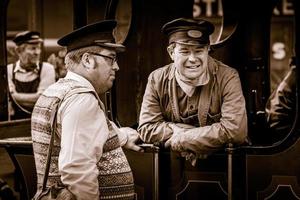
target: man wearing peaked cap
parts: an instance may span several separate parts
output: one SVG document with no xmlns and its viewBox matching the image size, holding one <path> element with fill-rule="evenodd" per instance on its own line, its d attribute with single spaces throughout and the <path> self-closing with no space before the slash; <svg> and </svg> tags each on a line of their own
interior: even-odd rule
<svg viewBox="0 0 300 200">
<path fill-rule="evenodd" d="M 44 41 L 42 40 L 44 39 L 40 38 L 40 33 L 36 31 L 23 31 L 25 32 L 21 32 L 17 34 L 16 34 L 15 38 L 12 40 L 16 43 L 15 44 L 19 46 L 20 45 L 24 43 L 34 44 L 36 43 L 40 43 Z"/>
<path fill-rule="evenodd" d="M 16 35 L 13 40 L 16 45 L 15 50 L 18 57 L 18 61 L 7 66 L 8 79 L 10 94 L 9 115 L 11 119 L 30 118 L 33 107 L 35 103 L 40 95 L 47 87 L 55 82 L 55 73 L 53 65 L 49 63 L 40 61 L 41 47 L 43 40 L 40 36 L 40 33 L 36 31 L 24 31 L 17 34 Z"/>
<path fill-rule="evenodd" d="M 209 36 L 214 32 L 214 25 L 207 21 L 202 19 L 195 19 L 179 18 L 165 24 L 162 28 L 162 32 L 167 36 L 169 43 L 167 50 L 173 62 L 152 72 L 149 76 L 148 81 L 144 95 L 139 120 L 139 125 L 138 130 L 143 141 L 147 143 L 163 143 L 166 147 L 179 152 L 194 164 L 197 158 L 202 158 L 225 146 L 228 143 L 233 143 L 240 144 L 245 142 L 247 131 L 247 118 L 244 98 L 238 73 L 236 70 L 209 56 L 209 51 L 210 43 Z"/>
<path fill-rule="evenodd" d="M 143 150 L 134 143 L 140 138 L 136 130 L 127 127 L 119 128 L 105 116 L 105 107 L 99 96 L 111 88 L 117 72 L 119 68 L 116 57 L 117 52 L 124 51 L 125 47 L 120 44 L 116 44 L 113 35 L 113 30 L 116 26 L 116 20 L 106 20 L 85 26 L 70 33 L 58 40 L 58 44 L 67 48 L 65 63 L 68 70 L 67 75 L 48 88 L 39 99 L 36 104 L 32 117 L 32 135 L 35 158 L 37 171 L 44 172 L 44 162 L 46 156 L 42 150 L 45 144 L 49 144 L 49 140 L 43 139 L 49 137 L 51 130 L 51 122 L 47 119 L 52 119 L 52 113 L 57 112 L 55 131 L 57 135 L 56 139 L 59 151 L 53 152 L 52 156 L 58 158 L 52 160 L 50 171 L 53 178 L 48 180 L 48 185 L 61 184 L 65 185 L 74 196 L 79 200 L 94 199 L 134 199 L 134 185 L 132 172 L 121 146 L 137 151 Z M 43 175 L 38 173 L 38 189 L 42 182 Z M 40 193 L 40 188 L 36 196 Z M 53 112 L 44 112 L 48 110 Z"/>
<path fill-rule="evenodd" d="M 107 21 L 103 21 L 96 23 L 80 28 L 65 36 L 58 40 L 58 44 L 62 46 L 66 46 L 68 52 L 81 48 L 89 46 L 98 46 L 110 48 L 116 50 L 114 51 L 120 52 L 125 51 L 125 47 L 121 44 L 116 44 L 115 41 L 113 34 L 113 29 L 117 26 L 117 22 L 113 20 L 105 20 Z"/>
<path fill-rule="evenodd" d="M 179 18 L 165 24 L 162 28 L 162 32 L 167 35 L 168 35 L 169 39 L 169 44 L 176 42 L 179 43 L 186 43 L 192 45 L 206 45 L 210 44 L 209 36 L 213 33 L 214 29 L 214 25 L 207 21 L 199 19 L 191 19 Z"/>
</svg>

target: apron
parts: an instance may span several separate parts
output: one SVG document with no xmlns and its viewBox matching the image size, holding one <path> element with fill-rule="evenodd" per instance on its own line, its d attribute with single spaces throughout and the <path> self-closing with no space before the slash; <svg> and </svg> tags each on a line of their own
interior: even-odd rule
<svg viewBox="0 0 300 200">
<path fill-rule="evenodd" d="M 14 69 L 15 71 L 16 64 L 14 63 L 12 70 L 12 81 L 14 84 L 17 92 L 22 93 L 36 93 L 40 82 L 40 76 L 42 68 L 42 63 L 39 63 L 39 67 L 38 76 L 37 78 L 29 82 L 23 82 L 16 79 L 15 78 L 15 74 Z M 23 107 L 19 105 L 12 99 L 12 104 L 15 114 L 10 118 L 13 119 L 20 119 L 29 118 L 31 117 L 31 113 L 33 109 L 34 108 Z"/>
</svg>

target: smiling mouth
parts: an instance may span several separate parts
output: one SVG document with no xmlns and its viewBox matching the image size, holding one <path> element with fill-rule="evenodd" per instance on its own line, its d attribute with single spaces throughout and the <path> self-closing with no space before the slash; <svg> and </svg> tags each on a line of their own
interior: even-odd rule
<svg viewBox="0 0 300 200">
<path fill-rule="evenodd" d="M 200 65 L 194 65 L 192 66 L 186 66 L 186 68 L 191 69 L 195 69 L 200 67 Z"/>
</svg>

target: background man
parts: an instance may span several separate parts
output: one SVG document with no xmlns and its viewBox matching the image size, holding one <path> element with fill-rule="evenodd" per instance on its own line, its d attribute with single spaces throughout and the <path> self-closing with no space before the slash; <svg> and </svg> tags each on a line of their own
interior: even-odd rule
<svg viewBox="0 0 300 200">
<path fill-rule="evenodd" d="M 163 33 L 167 34 L 169 38 L 169 45 L 167 49 L 171 58 L 174 62 L 154 71 L 150 74 L 144 95 L 140 114 L 138 130 L 143 141 L 148 143 L 161 142 L 165 143 L 166 147 L 170 146 L 174 150 L 184 153 L 188 152 L 192 152 L 198 156 L 206 155 L 222 147 L 229 142 L 239 144 L 244 142 L 247 134 L 247 118 L 244 99 L 240 82 L 239 76 L 237 71 L 214 59 L 208 55 L 210 45 L 209 36 L 214 31 L 214 27 L 209 21 L 201 20 L 180 18 L 172 21 L 164 25 L 162 29 Z"/>
<path fill-rule="evenodd" d="M 57 112 L 54 146 L 47 185 L 64 184 L 75 195 L 77 200 L 118 199 L 134 199 L 134 188 L 132 172 L 121 146 L 138 151 L 143 151 L 135 143 L 139 136 L 136 131 L 130 128 L 119 128 L 105 116 L 105 108 L 99 96 L 111 88 L 119 67 L 116 60 L 116 53 L 124 50 L 125 46 L 115 43 L 112 32 L 116 25 L 116 21 L 112 20 L 103 21 L 80 28 L 63 37 L 58 41 L 59 45 L 68 47 L 65 59 L 66 66 L 68 70 L 66 77 L 59 80 L 45 91 L 36 103 L 32 116 L 32 136 L 34 153 L 38 179 L 38 188 L 40 188 L 45 167 L 46 155 L 44 150 L 48 148 L 51 131 L 49 119 Z"/>
<path fill-rule="evenodd" d="M 296 61 L 295 57 L 292 57 L 290 63 L 290 69 L 282 81 L 270 96 L 267 102 L 266 107 L 266 119 L 268 127 L 272 130 L 272 142 L 276 142 L 282 139 L 287 136 L 289 132 L 292 128 L 295 118 L 296 110 Z"/>
<path fill-rule="evenodd" d="M 10 64 L 7 67 L 9 89 L 11 98 L 10 115 L 12 120 L 13 119 L 30 118 L 33 107 L 35 103 L 40 95 L 47 87 L 55 82 L 55 74 L 54 67 L 50 64 L 46 62 L 40 62 L 41 46 L 43 41 L 40 37 L 39 33 L 35 31 L 23 31 L 25 32 L 18 33 L 13 40 L 16 45 L 16 49 L 15 49 L 19 59 L 16 63 Z"/>
</svg>

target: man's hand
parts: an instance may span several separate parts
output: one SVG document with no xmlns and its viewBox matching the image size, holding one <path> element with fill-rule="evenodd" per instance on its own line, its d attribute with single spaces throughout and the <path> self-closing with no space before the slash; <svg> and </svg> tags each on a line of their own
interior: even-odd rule
<svg viewBox="0 0 300 200">
<path fill-rule="evenodd" d="M 140 137 L 136 130 L 129 127 L 123 127 L 119 129 L 121 130 L 119 131 L 125 132 L 127 135 L 127 141 L 125 145 L 124 146 L 125 148 L 140 152 L 141 152 L 145 151 L 139 146 L 135 144 L 140 140 Z"/>
<path fill-rule="evenodd" d="M 185 158 L 188 162 L 189 160 L 192 166 L 196 166 L 196 163 L 198 159 L 205 159 L 209 156 L 206 154 L 197 154 L 194 152 L 190 152 L 191 151 L 187 152 L 182 152 L 179 154 L 183 157 L 185 157 Z"/>
<path fill-rule="evenodd" d="M 186 160 L 189 160 L 194 167 L 196 163 L 197 158 L 198 159 L 205 159 L 207 158 L 207 154 L 203 152 L 197 152 L 193 147 L 193 145 L 189 145 L 189 143 L 187 143 L 185 135 L 185 131 L 188 131 L 189 129 L 196 128 L 192 126 L 187 124 L 180 124 L 176 123 L 178 124 L 170 124 L 170 126 L 173 130 L 173 133 L 171 137 L 166 141 L 165 146 L 166 148 L 170 148 L 174 151 L 176 151 L 180 152 L 181 156 L 186 158 Z"/>
<path fill-rule="evenodd" d="M 172 133 L 174 134 L 167 140 L 165 144 L 165 148 L 170 148 L 174 151 L 180 151 L 178 152 L 184 151 L 184 149 L 182 145 L 180 143 L 180 134 L 176 133 Z"/>
<path fill-rule="evenodd" d="M 181 135 L 185 133 L 183 132 L 187 129 L 191 128 L 191 126 L 190 125 L 180 124 L 170 124 L 169 126 L 172 128 L 173 132 L 172 136 L 166 141 L 165 146 L 166 148 L 170 148 L 174 151 L 178 151 L 180 152 L 184 151 L 184 149 L 182 145 L 180 143 Z"/>
</svg>

